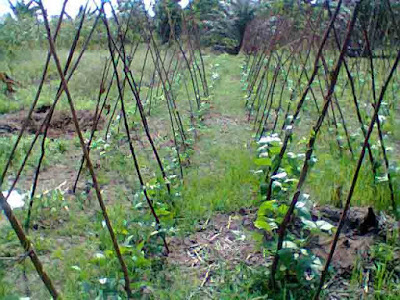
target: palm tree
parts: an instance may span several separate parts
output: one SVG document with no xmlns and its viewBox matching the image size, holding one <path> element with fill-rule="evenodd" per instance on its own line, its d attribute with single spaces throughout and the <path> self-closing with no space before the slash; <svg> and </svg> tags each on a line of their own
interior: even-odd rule
<svg viewBox="0 0 400 300">
<path fill-rule="evenodd" d="M 221 7 L 219 11 L 219 16 L 209 21 L 210 33 L 217 37 L 217 45 L 223 46 L 228 53 L 235 54 L 239 53 L 243 43 L 244 34 L 247 26 L 252 19 L 254 18 L 256 9 L 258 5 L 258 1 L 246 0 L 227 0 L 220 3 Z"/>
<path fill-rule="evenodd" d="M 11 9 L 16 17 L 19 19 L 26 17 L 34 17 L 39 8 L 36 6 L 34 6 L 34 1 L 32 0 L 27 3 L 26 4 L 24 0 L 18 1 L 14 4 L 9 0 L 8 1 Z"/>
<path fill-rule="evenodd" d="M 231 1 L 230 10 L 230 16 L 234 22 L 233 29 L 237 31 L 238 38 L 239 44 L 236 49 L 238 54 L 242 47 L 244 35 L 247 26 L 249 22 L 253 20 L 256 8 L 257 3 L 252 1 L 246 0 L 237 0 Z"/>
</svg>

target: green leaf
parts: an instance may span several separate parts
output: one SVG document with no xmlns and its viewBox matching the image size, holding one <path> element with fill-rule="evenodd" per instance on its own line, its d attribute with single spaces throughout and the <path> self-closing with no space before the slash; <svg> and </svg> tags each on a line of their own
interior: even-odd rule
<svg viewBox="0 0 400 300">
<path fill-rule="evenodd" d="M 332 230 L 334 227 L 333 225 L 323 220 L 318 220 L 320 221 L 316 221 L 316 224 L 321 230 L 328 231 Z"/>
<path fill-rule="evenodd" d="M 298 249 L 298 247 L 294 242 L 290 241 L 284 241 L 283 244 L 283 248 L 290 249 Z"/>
<path fill-rule="evenodd" d="M 275 210 L 274 203 L 277 201 L 273 200 L 271 201 L 264 201 L 260 206 L 258 211 L 258 215 L 261 216 L 269 215 L 271 213 Z"/>
<path fill-rule="evenodd" d="M 321 272 L 323 270 L 324 266 L 323 266 L 321 261 L 317 256 L 313 261 L 311 265 L 311 269 L 315 272 Z"/>
<path fill-rule="evenodd" d="M 293 263 L 293 250 L 289 248 L 284 248 L 280 250 L 279 249 L 278 255 L 279 253 L 279 257 L 282 264 L 288 267 L 289 266 Z"/>
<path fill-rule="evenodd" d="M 281 161 L 279 157 L 280 156 L 275 156 L 272 162 L 272 165 L 271 169 L 273 169 L 273 170 L 277 168 L 279 165 Z"/>
<path fill-rule="evenodd" d="M 261 229 L 262 229 L 269 232 L 271 231 L 271 227 L 266 221 L 259 218 L 255 221 L 255 223 L 254 224 L 256 228 Z"/>
<path fill-rule="evenodd" d="M 263 194 L 263 196 L 267 194 L 268 184 L 263 183 L 263 184 L 260 185 L 260 192 L 262 196 Z"/>
<path fill-rule="evenodd" d="M 309 195 L 304 193 L 302 194 L 301 194 L 298 201 L 296 205 L 296 207 L 298 211 L 299 216 L 307 220 L 311 220 L 312 217 L 310 211 L 312 207 L 312 203 L 309 198 Z"/>
<path fill-rule="evenodd" d="M 270 147 L 269 150 L 270 154 L 272 155 L 276 155 L 280 153 L 281 149 L 281 147 L 279 146 L 272 146 L 274 147 Z"/>
<path fill-rule="evenodd" d="M 271 166 L 272 161 L 271 160 L 270 158 L 259 158 L 254 161 L 256 165 L 261 166 Z"/>
<path fill-rule="evenodd" d="M 120 251 L 122 255 L 126 254 L 130 251 L 130 247 L 126 246 L 120 246 Z"/>
<path fill-rule="evenodd" d="M 286 204 L 281 204 L 278 209 L 277 212 L 278 216 L 283 216 L 281 217 L 285 216 L 289 208 Z"/>
<path fill-rule="evenodd" d="M 272 176 L 271 175 L 271 179 L 283 179 L 287 177 L 287 173 L 283 171 L 283 172 L 278 173 Z"/>
<path fill-rule="evenodd" d="M 375 179 L 377 183 L 387 182 L 389 179 L 388 180 L 388 175 L 386 174 L 383 176 L 376 176 Z"/>
<path fill-rule="evenodd" d="M 166 216 L 170 214 L 170 212 L 164 208 L 159 208 L 155 210 L 156 214 L 159 216 Z"/>
<path fill-rule="evenodd" d="M 81 268 L 78 266 L 74 265 L 70 267 L 72 268 L 71 269 L 78 271 L 81 271 Z"/>
<path fill-rule="evenodd" d="M 142 251 L 143 247 L 144 247 L 145 241 L 144 240 L 142 241 L 136 246 L 136 250 L 138 251 Z"/>
<path fill-rule="evenodd" d="M 317 226 L 315 222 L 305 219 L 307 218 L 302 217 L 300 218 L 302 222 L 305 226 L 307 228 L 313 229 L 317 228 Z"/>
<path fill-rule="evenodd" d="M 283 190 L 285 191 L 286 190 L 279 181 L 273 181 L 272 183 L 272 187 L 274 192 L 279 192 L 277 191 Z"/>
</svg>

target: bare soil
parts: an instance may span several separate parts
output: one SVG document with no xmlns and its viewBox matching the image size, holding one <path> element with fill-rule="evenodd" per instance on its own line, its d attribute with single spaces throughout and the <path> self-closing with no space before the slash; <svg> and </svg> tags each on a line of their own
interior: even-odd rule
<svg viewBox="0 0 400 300">
<path fill-rule="evenodd" d="M 263 254 L 262 249 L 252 237 L 252 232 L 257 230 L 253 224 L 256 218 L 256 209 L 242 209 L 238 212 L 229 214 L 218 214 L 199 226 L 198 231 L 184 238 L 174 238 L 169 241 L 171 252 L 167 259 L 169 263 L 178 267 L 192 276 L 196 276 L 203 287 L 209 282 L 217 282 L 219 278 L 212 278 L 219 276 L 212 270 L 217 270 L 221 264 L 232 270 L 238 263 L 244 263 L 249 266 L 263 266 L 267 268 L 271 265 L 273 257 Z M 350 277 L 356 261 L 359 258 L 370 262 L 370 249 L 376 242 L 384 240 L 387 232 L 397 223 L 384 214 L 376 215 L 372 212 L 376 222 L 372 221 L 369 208 L 351 208 L 340 238 L 332 263 L 335 270 L 335 276 L 327 283 L 329 299 L 346 299 L 346 295 L 354 296 L 354 292 L 362 294 L 363 290 L 350 290 Z M 324 261 L 330 250 L 333 234 L 324 236 L 318 236 L 310 242 L 307 248 Z M 325 220 L 337 226 L 342 210 L 328 206 L 316 207 L 313 211 L 313 215 L 319 219 Z M 292 224 L 292 232 L 301 231 L 302 224 L 296 220 Z M 273 236 L 266 236 L 266 240 L 273 240 Z"/>
<path fill-rule="evenodd" d="M 75 133 L 75 128 L 71 113 L 68 111 L 55 111 L 51 120 L 48 131 L 48 137 L 55 138 L 67 135 L 71 135 Z M 26 120 L 28 113 L 25 109 L 17 112 L 2 115 L 0 122 L 0 135 L 6 135 L 18 133 Z M 34 111 L 31 117 L 27 122 L 26 132 L 33 134 L 40 130 L 41 125 L 45 119 L 49 110 L 50 106 L 41 106 Z M 77 110 L 76 112 L 81 131 L 91 130 L 93 123 L 93 112 L 88 110 Z M 101 129 L 105 119 L 102 116 L 99 121 L 98 128 Z M 44 130 L 42 127 L 40 134 L 42 134 Z"/>
<path fill-rule="evenodd" d="M 204 267 L 219 261 L 228 261 L 234 265 L 243 262 L 250 265 L 260 265 L 265 264 L 265 259 L 262 254 L 257 248 L 251 236 L 251 231 L 254 230 L 253 222 L 255 218 L 255 210 L 242 210 L 238 213 L 226 214 L 218 214 L 201 225 L 199 230 L 193 234 L 184 238 L 175 238 L 170 241 L 171 254 L 167 257 L 170 263 L 193 268 Z"/>
<path fill-rule="evenodd" d="M 218 112 L 212 111 L 211 111 L 205 115 L 203 120 L 205 125 L 209 126 L 216 125 L 226 129 L 226 127 L 236 125 L 244 125 L 248 126 L 248 123 L 243 116 L 236 117 L 229 115 L 225 115 Z"/>
</svg>

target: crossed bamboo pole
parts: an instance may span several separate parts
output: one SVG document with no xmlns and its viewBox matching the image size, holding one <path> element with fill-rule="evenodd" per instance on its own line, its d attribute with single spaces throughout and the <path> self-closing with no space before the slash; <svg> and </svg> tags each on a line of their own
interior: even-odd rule
<svg viewBox="0 0 400 300">
<path fill-rule="evenodd" d="M 350 67 L 344 58 L 347 52 L 347 46 L 357 19 L 357 15 L 361 1 L 356 4 L 350 21 L 345 40 L 341 46 L 336 29 L 333 25 L 334 19 L 334 15 L 330 10 L 328 3 L 326 3 L 327 8 L 332 21 L 328 27 L 317 54 L 313 73 L 311 77 L 306 74 L 307 79 L 309 83 L 306 88 L 299 102 L 291 123 L 286 130 L 285 138 L 278 157 L 278 162 L 274 161 L 272 172 L 268 176 L 269 187 L 267 191 L 267 200 L 271 199 L 273 177 L 279 169 L 280 163 L 287 148 L 289 140 L 286 138 L 292 134 L 294 122 L 297 118 L 309 90 L 313 95 L 317 110 L 319 110 L 311 85 L 313 79 L 317 74 L 317 64 L 320 58 L 325 71 L 328 90 L 322 111 L 316 124 L 313 128 L 313 132 L 308 143 L 306 155 L 298 184 L 287 214 L 278 231 L 279 235 L 277 249 L 272 266 L 271 279 L 273 286 L 276 286 L 275 279 L 276 270 L 279 260 L 279 251 L 282 247 L 286 229 L 295 206 L 301 192 L 301 188 L 304 183 L 308 170 L 308 162 L 312 155 L 317 135 L 328 112 L 329 107 L 331 107 L 334 124 L 336 123 L 334 104 L 339 113 L 340 121 L 344 128 L 350 152 L 354 156 L 354 151 L 351 146 L 349 134 L 342 110 L 334 90 L 337 83 L 340 70 L 342 64 L 344 65 L 351 89 L 353 101 L 357 114 L 357 118 L 361 127 L 365 140 L 363 151 L 368 151 L 374 174 L 376 173 L 374 160 L 369 143 L 369 137 L 370 133 L 365 130 L 358 103 L 355 86 Z M 246 69 L 249 73 L 248 80 L 249 84 L 248 87 L 249 95 L 255 85 L 259 81 L 253 102 L 266 92 L 260 92 L 264 83 L 264 73 L 259 79 L 260 62 L 265 55 L 265 48 L 259 56 L 255 55 L 250 56 L 247 62 Z M 324 48 L 324 44 L 326 33 L 333 28 L 334 38 L 334 44 L 340 49 L 340 55 L 336 64 L 334 71 L 330 72 L 322 51 Z M 389 162 L 386 151 L 381 127 L 378 118 L 376 118 L 379 139 L 384 157 L 385 167 L 388 173 L 388 181 L 392 204 L 396 213 L 396 204 L 394 200 L 394 190 L 389 170 Z M 373 100 L 372 105 L 377 115 L 377 103 L 375 89 L 374 67 L 367 34 L 365 34 L 366 46 L 369 56 L 371 75 L 371 89 L 373 93 Z M 258 130 L 257 136 L 262 136 L 264 132 L 261 128 L 261 123 L 264 123 L 263 127 L 266 128 L 266 123 L 263 119 L 267 119 L 271 108 L 265 102 L 264 111 L 266 115 L 262 115 L 261 121 Z M 381 99 L 377 102 L 382 101 L 384 92 L 396 71 L 397 61 L 393 67 L 390 75 L 386 81 L 382 90 Z M 267 95 L 267 102 L 271 92 L 273 93 L 277 69 L 281 67 L 279 63 L 275 67 L 275 73 Z M 336 14 L 342 3 L 339 2 L 335 12 Z M 289 101 L 287 112 L 288 113 L 290 107 L 291 101 Z M 281 101 L 278 106 L 277 115 L 281 105 Z M 324 278 L 321 278 L 321 287 L 322 287 Z M 359 62 L 354 65 L 360 67 Z M 273 131 L 275 131 L 276 121 L 275 122 Z M 328 260 L 325 272 L 329 265 Z M 321 92 L 324 91 L 320 84 Z M 337 234 L 340 235 L 340 227 Z M 284 123 L 283 128 L 288 124 Z M 285 81 L 282 86 L 286 85 Z M 303 66 L 306 64 L 302 62 Z M 365 84 L 361 86 L 364 88 Z"/>
<path fill-rule="evenodd" d="M 343 43 L 341 51 L 336 63 L 336 65 L 333 71 L 329 88 L 324 98 L 324 105 L 320 115 L 314 127 L 307 144 L 307 149 L 303 165 L 295 192 L 286 214 L 282 222 L 279 227 L 279 233 L 276 252 L 274 258 L 271 268 L 271 283 L 274 288 L 276 285 L 275 277 L 277 270 L 279 259 L 279 252 L 282 248 L 287 228 L 294 210 L 299 198 L 308 173 L 310 160 L 313 153 L 318 134 L 321 128 L 334 93 L 339 74 L 348 46 L 353 29 L 358 16 L 360 2 L 358 2 L 355 7 L 348 27 L 345 39 Z"/>
<path fill-rule="evenodd" d="M 39 87 L 33 103 L 27 117 L 28 121 L 33 112 L 40 95 L 51 57 L 54 59 L 61 81 L 57 94 L 47 114 L 35 136 L 26 154 L 6 197 L 1 194 L 1 205 L 24 247 L 31 258 L 53 298 L 58 298 L 59 294 L 55 290 L 48 276 L 43 270 L 40 261 L 35 252 L 24 231 L 13 214 L 7 202 L 7 198 L 18 182 L 27 161 L 39 136 L 43 132 L 40 157 L 35 172 L 29 205 L 28 216 L 25 223 L 26 230 L 28 231 L 35 192 L 39 178 L 41 166 L 45 153 L 45 143 L 52 116 L 61 95 L 65 92 L 69 104 L 75 128 L 79 138 L 83 153 L 82 165 L 86 163 L 92 178 L 94 188 L 116 253 L 125 279 L 125 287 L 128 297 L 132 296 L 128 271 L 117 242 L 97 181 L 89 155 L 90 147 L 90 142 L 85 146 L 77 118 L 73 101 L 68 88 L 68 83 L 77 67 L 90 41 L 99 19 L 103 12 L 103 5 L 97 9 L 99 13 L 85 42 L 75 62 L 71 68 L 72 60 L 86 15 L 87 4 L 83 11 L 79 25 L 64 68 L 62 69 L 54 44 L 61 25 L 63 14 L 68 0 L 64 1 L 62 10 L 54 36 L 52 38 L 48 19 L 42 1 L 36 1 L 43 14 L 46 31 L 50 48 Z M 122 59 L 125 71 L 130 68 L 126 64 L 126 56 L 122 41 L 121 48 L 117 47 L 108 29 L 109 45 L 112 45 L 110 62 L 104 66 L 96 108 L 93 118 L 94 122 L 91 135 L 91 141 L 97 128 L 100 116 L 105 106 L 108 94 L 112 85 L 113 78 L 118 76 L 114 56 L 118 53 L 118 60 Z M 146 54 L 151 53 L 155 66 L 154 75 L 158 69 L 161 80 L 163 72 L 166 76 L 164 80 L 169 86 L 163 90 L 171 94 L 170 102 L 175 120 L 184 142 L 185 138 L 182 124 L 172 93 L 172 85 L 168 78 L 169 70 L 172 65 L 172 57 L 167 71 L 164 67 L 164 62 L 161 58 L 149 26 L 152 44 L 148 43 L 149 48 Z M 141 84 L 143 77 L 143 70 L 138 89 L 131 72 L 127 72 L 124 81 L 128 83 L 133 93 L 137 99 L 137 103 L 147 135 L 150 136 L 147 122 L 144 116 L 144 111 L 139 98 Z M 26 129 L 27 121 L 23 125 L 1 177 L 1 183 L 3 182 L 22 136 Z M 110 66 L 114 66 L 114 70 L 106 96 L 100 109 L 101 96 L 104 92 L 107 75 Z M 152 212 L 159 228 L 160 221 L 152 205 L 152 201 L 147 197 Z M 194 49 L 189 48 L 190 62 L 196 64 L 194 56 Z M 202 70 L 196 65 L 197 72 L 201 76 L 205 76 L 203 61 L 201 57 L 202 65 Z M 116 16 L 115 11 L 112 6 L 113 15 L 120 31 L 121 27 Z M 126 119 L 126 114 L 123 108 L 126 131 L 129 137 Z M 208 93 L 206 83 L 203 84 L 204 93 Z M 173 76 L 177 73 L 178 63 L 174 68 Z M 162 236 L 167 253 L 168 249 L 164 236 Z M 144 187 L 144 182 L 138 171 L 139 179 Z M 120 95 L 120 100 L 123 107 L 123 96 Z M 103 21 L 107 24 L 107 20 L 104 16 Z M 115 82 L 120 83 L 119 77 Z M 162 177 L 166 178 L 165 172 Z M 80 172 L 78 172 L 77 183 Z M 136 165 L 138 170 L 138 161 Z"/>
<path fill-rule="evenodd" d="M 50 52 L 53 57 L 55 63 L 60 77 L 63 88 L 66 94 L 76 132 L 78 136 L 81 147 L 85 157 L 86 163 L 93 181 L 93 186 L 96 192 L 97 198 L 108 230 L 112 241 L 113 246 L 115 251 L 123 273 L 125 282 L 125 288 L 128 298 L 132 298 L 132 294 L 130 286 L 130 281 L 127 267 L 122 255 L 110 220 L 107 211 L 94 170 L 93 165 L 89 156 L 79 124 L 74 105 L 71 95 L 69 91 L 68 84 L 66 80 L 55 48 L 54 41 L 52 38 L 51 31 L 46 11 L 41 0 L 38 0 L 38 4 L 43 14 L 44 24 L 46 29 Z"/>
<path fill-rule="evenodd" d="M 367 146 L 375 125 L 379 117 L 379 110 L 381 106 L 386 92 L 389 84 L 399 64 L 400 60 L 400 49 L 388 76 L 381 90 L 380 95 L 378 100 L 375 104 L 375 110 L 368 128 L 358 160 L 352 180 L 349 192 L 347 196 L 344 208 L 342 212 L 341 216 L 334 238 L 332 242 L 331 248 L 326 261 L 317 290 L 314 296 L 314 300 L 318 299 L 324 284 L 328 271 L 331 262 L 339 239 L 340 234 L 347 216 L 350 206 L 351 201 L 357 182 L 360 170 L 367 150 Z"/>
<path fill-rule="evenodd" d="M 297 104 L 296 110 L 290 123 L 286 128 L 285 133 L 284 141 L 279 154 L 278 155 L 277 162 L 272 169 L 268 178 L 266 181 L 268 182 L 268 186 L 266 196 L 267 201 L 271 199 L 272 192 L 273 176 L 277 174 L 279 168 L 284 155 L 288 146 L 290 138 L 291 138 L 294 126 L 297 120 L 302 108 L 309 91 L 314 80 L 317 75 L 319 67 L 319 60 L 321 56 L 327 40 L 331 31 L 334 26 L 335 21 L 338 14 L 340 10 L 342 4 L 342 0 L 340 0 L 334 13 L 331 18 L 330 22 L 325 32 L 319 48 L 316 55 L 314 63 L 313 71 L 309 79 L 308 83 L 299 100 Z"/>
<path fill-rule="evenodd" d="M 4 212 L 11 225 L 19 240 L 27 256 L 29 256 L 38 274 L 42 280 L 51 295 L 54 299 L 58 299 L 60 295 L 46 271 L 45 271 L 42 263 L 38 256 L 38 255 L 31 242 L 25 233 L 22 226 L 18 220 L 15 216 L 10 206 L 5 198 L 0 191 L 0 206 Z"/>
</svg>

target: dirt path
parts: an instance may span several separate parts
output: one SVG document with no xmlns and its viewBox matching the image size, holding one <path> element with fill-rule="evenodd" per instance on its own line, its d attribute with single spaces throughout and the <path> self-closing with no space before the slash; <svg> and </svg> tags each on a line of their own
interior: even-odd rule
<svg viewBox="0 0 400 300">
<path fill-rule="evenodd" d="M 255 178 L 251 172 L 253 157 L 250 146 L 252 131 L 245 118 L 243 107 L 243 94 L 240 82 L 240 70 L 237 66 L 239 58 L 225 55 L 220 55 L 216 61 L 219 66 L 217 71 L 221 79 L 216 83 L 213 91 L 214 95 L 210 103 L 211 107 L 204 119 L 205 127 L 200 130 L 200 135 L 195 147 L 195 152 L 190 156 L 191 165 L 185 169 L 185 177 L 183 197 L 179 205 L 180 212 L 186 220 L 193 225 L 210 217 L 217 212 L 232 212 L 244 207 L 251 207 L 252 201 L 252 189 Z"/>
<path fill-rule="evenodd" d="M 207 157 L 208 165 L 202 165 L 202 171 L 208 173 L 211 166 L 217 164 L 219 157 L 209 155 L 217 151 L 229 149 L 234 150 L 233 153 L 229 153 L 230 156 L 235 156 L 235 152 L 247 153 L 249 158 L 252 159 L 252 153 L 248 150 L 251 141 L 252 131 L 251 127 L 245 118 L 242 86 L 240 83 L 240 69 L 237 67 L 239 58 L 222 55 L 216 60 L 219 65 L 218 73 L 221 79 L 217 82 L 214 92 L 214 96 L 211 102 L 210 110 L 206 116 L 204 122 L 207 127 L 204 131 L 204 135 L 199 141 L 197 147 L 199 150 L 192 158 L 193 162 L 203 161 Z M 234 157 L 229 158 L 234 159 Z"/>
<path fill-rule="evenodd" d="M 243 95 L 237 57 L 221 55 L 217 62 L 220 66 L 218 72 L 221 78 L 216 85 L 210 109 L 204 120 L 206 127 L 202 129 L 199 140 L 196 144 L 197 151 L 191 158 L 191 166 L 187 169 L 182 203 L 180 203 L 182 214 L 195 227 L 189 227 L 196 232 L 171 239 L 170 243 L 171 253 L 168 259 L 169 264 L 177 267 L 189 278 L 196 279 L 201 288 L 218 287 L 222 278 L 219 273 L 222 269 L 231 270 L 240 264 L 245 264 L 249 266 L 264 266 L 267 262 L 257 247 L 251 233 L 254 228 L 255 210 L 250 208 L 254 205 L 254 197 L 255 176 L 251 173 L 254 155 L 251 144 L 252 140 L 252 129 L 246 118 L 244 111 Z"/>
</svg>

